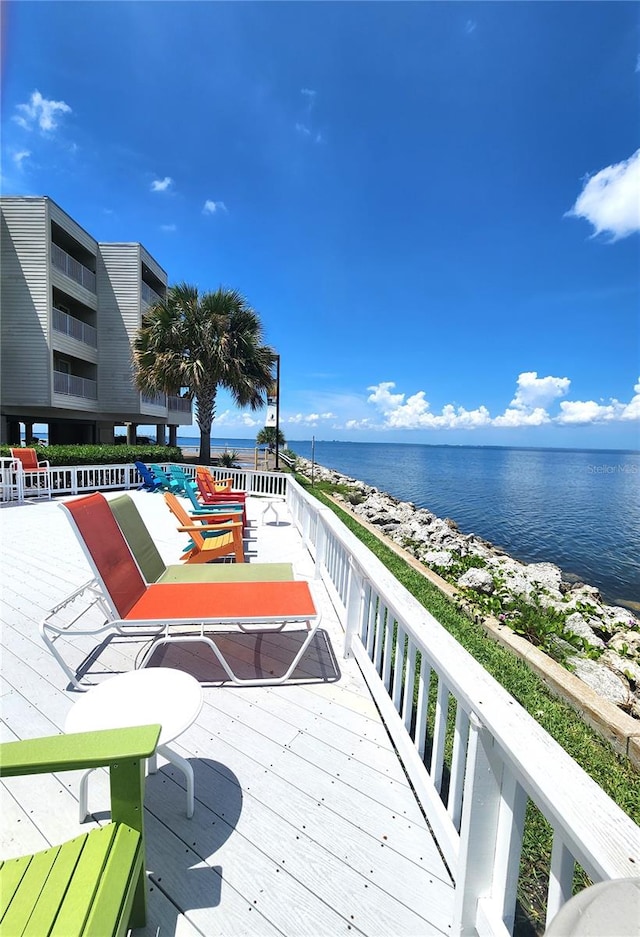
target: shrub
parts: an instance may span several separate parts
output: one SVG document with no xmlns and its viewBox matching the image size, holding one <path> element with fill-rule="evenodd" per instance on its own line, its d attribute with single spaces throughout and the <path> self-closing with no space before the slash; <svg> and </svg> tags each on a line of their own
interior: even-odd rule
<svg viewBox="0 0 640 937">
<path fill-rule="evenodd" d="M 39 461 L 48 460 L 51 466 L 121 464 L 128 464 L 136 461 L 151 462 L 183 462 L 182 450 L 178 447 L 151 445 L 141 445 L 131 446 L 119 444 L 105 445 L 81 445 L 52 445 L 35 447 Z M 1 445 L 0 450 L 0 457 L 10 457 L 10 446 Z"/>
</svg>

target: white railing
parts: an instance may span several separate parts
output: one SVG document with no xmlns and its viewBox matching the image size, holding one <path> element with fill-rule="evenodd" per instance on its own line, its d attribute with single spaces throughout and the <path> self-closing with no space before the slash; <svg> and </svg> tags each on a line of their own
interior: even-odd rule
<svg viewBox="0 0 640 937">
<path fill-rule="evenodd" d="M 90 399 L 97 399 L 97 382 L 93 380 L 84 378 L 54 370 L 53 374 L 54 378 L 54 392 L 61 394 L 75 396 Z"/>
<path fill-rule="evenodd" d="M 97 330 L 93 327 L 53 306 L 52 315 L 52 325 L 53 329 L 67 335 L 92 347 L 97 349 Z"/>
<path fill-rule="evenodd" d="M 324 580 L 345 630 L 345 654 L 356 656 L 452 874 L 456 889 L 455 918 L 452 933 L 506 935 L 513 929 L 526 806 L 531 799 L 553 829 L 553 847 L 548 871 L 547 923 L 571 895 L 576 862 L 593 882 L 639 875 L 640 865 L 640 829 L 571 758 L 392 575 L 389 571 L 335 516 L 291 479 L 287 486 L 287 503 L 316 564 L 316 577 Z"/>
<path fill-rule="evenodd" d="M 167 403 L 167 399 L 166 394 L 162 393 L 151 394 L 141 393 L 141 402 L 145 404 L 161 407 L 166 407 Z"/>
<path fill-rule="evenodd" d="M 94 293 L 96 292 L 96 276 L 94 272 L 90 270 L 53 242 L 51 245 L 51 261 L 54 266 L 59 269 L 72 279 Z"/>
<path fill-rule="evenodd" d="M 107 465 L 69 466 L 51 466 L 50 471 L 51 485 L 54 495 L 79 494 L 99 490 L 133 489 L 138 488 L 142 480 L 133 464 L 111 464 Z"/>
<path fill-rule="evenodd" d="M 24 500 L 24 484 L 22 466 L 19 460 L 7 457 L 0 457 L 0 502 L 5 502 L 16 501 L 21 504 Z"/>
<path fill-rule="evenodd" d="M 190 413 L 192 409 L 192 399 L 187 397 L 186 398 L 173 395 L 168 395 L 168 407 L 170 411 L 175 411 L 179 412 Z"/>
<path fill-rule="evenodd" d="M 142 298 L 148 305 L 152 306 L 163 301 L 162 297 L 148 285 L 145 281 L 141 281 L 141 294 Z"/>
</svg>

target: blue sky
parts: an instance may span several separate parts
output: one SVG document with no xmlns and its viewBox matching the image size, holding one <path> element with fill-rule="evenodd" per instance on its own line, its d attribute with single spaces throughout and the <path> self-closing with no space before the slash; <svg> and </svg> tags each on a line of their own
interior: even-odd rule
<svg viewBox="0 0 640 937">
<path fill-rule="evenodd" d="M 2 168 L 4 194 L 48 194 L 99 240 L 140 240 L 167 271 L 171 282 L 187 281 L 206 291 L 222 285 L 238 288 L 262 317 L 268 342 L 281 354 L 281 426 L 288 440 L 305 439 L 640 448 L 640 148 L 640 29 L 637 3 L 357 3 L 55 2 L 4 3 Z M 253 438 L 265 414 L 236 413 L 221 393 L 212 435 Z"/>
</svg>

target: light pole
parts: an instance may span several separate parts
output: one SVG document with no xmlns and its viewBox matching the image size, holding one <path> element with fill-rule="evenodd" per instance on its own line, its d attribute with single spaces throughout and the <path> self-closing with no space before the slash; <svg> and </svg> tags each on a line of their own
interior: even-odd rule
<svg viewBox="0 0 640 937">
<path fill-rule="evenodd" d="M 280 355 L 276 353 L 276 409 L 275 432 L 275 469 L 279 470 L 279 408 L 280 386 Z"/>
</svg>

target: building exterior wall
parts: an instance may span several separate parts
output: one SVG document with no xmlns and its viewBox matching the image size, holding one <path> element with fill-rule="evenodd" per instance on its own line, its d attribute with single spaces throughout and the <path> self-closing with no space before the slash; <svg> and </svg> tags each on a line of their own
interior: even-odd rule
<svg viewBox="0 0 640 937">
<path fill-rule="evenodd" d="M 0 239 L 1 251 L 0 259 L 2 274 L 1 278 L 0 307 L 2 319 L 1 387 L 2 403 L 21 405 L 51 404 L 51 357 L 49 349 L 49 252 L 47 203 L 42 199 L 7 198 L 2 200 Z"/>
<path fill-rule="evenodd" d="M 190 423 L 191 413 L 170 412 L 166 405 L 143 401 L 133 382 L 131 344 L 150 300 L 166 292 L 167 273 L 140 243 L 99 243 L 48 197 L 2 197 L 0 210 L 2 366 L 1 400 L 3 439 L 16 420 L 39 422 L 60 421 L 60 433 L 70 435 L 69 420 L 92 425 L 95 438 L 105 442 L 114 423 Z M 84 325 L 96 330 L 88 340 Z M 70 376 L 65 384 L 64 371 Z"/>
</svg>

